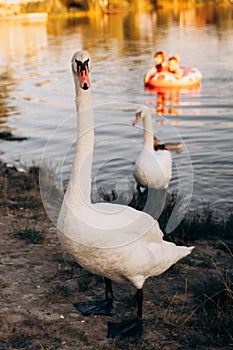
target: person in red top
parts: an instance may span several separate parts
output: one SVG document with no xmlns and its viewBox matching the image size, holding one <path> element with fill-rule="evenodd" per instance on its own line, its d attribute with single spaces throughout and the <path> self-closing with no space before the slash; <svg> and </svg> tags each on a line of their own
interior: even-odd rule
<svg viewBox="0 0 233 350">
<path fill-rule="evenodd" d="M 145 84 L 149 82 L 154 76 L 156 73 L 161 72 L 165 70 L 167 70 L 167 65 L 165 61 L 165 55 L 163 51 L 159 51 L 155 53 L 154 58 L 155 62 L 155 66 L 151 68 L 145 76 L 144 80 Z"/>
<path fill-rule="evenodd" d="M 165 70 L 167 66 L 166 62 L 165 61 L 165 55 L 163 51 L 160 51 L 156 52 L 156 53 L 154 57 L 155 63 L 157 65 L 155 65 L 157 72 L 160 72 Z"/>
</svg>

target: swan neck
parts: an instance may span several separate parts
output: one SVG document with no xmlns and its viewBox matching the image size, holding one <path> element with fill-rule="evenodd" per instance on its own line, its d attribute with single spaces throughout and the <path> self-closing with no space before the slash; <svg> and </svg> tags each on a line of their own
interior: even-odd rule
<svg viewBox="0 0 233 350">
<path fill-rule="evenodd" d="M 90 87 L 87 91 L 77 87 L 76 84 L 76 97 L 75 99 L 77 115 L 77 136 L 75 152 L 72 167 L 69 183 L 66 195 L 71 205 L 73 204 L 78 207 L 82 206 L 91 202 L 91 180 L 92 166 L 94 143 L 94 130 L 93 111 L 91 99 L 91 92 Z"/>
<path fill-rule="evenodd" d="M 151 149 L 153 149 L 154 146 L 153 141 L 153 134 L 152 119 L 150 115 L 149 114 L 145 114 L 147 115 L 143 118 L 144 138 L 144 147 Z"/>
</svg>

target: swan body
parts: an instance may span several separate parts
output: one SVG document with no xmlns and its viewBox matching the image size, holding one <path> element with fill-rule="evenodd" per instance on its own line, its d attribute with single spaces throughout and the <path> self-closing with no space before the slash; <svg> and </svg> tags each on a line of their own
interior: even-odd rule
<svg viewBox="0 0 233 350">
<path fill-rule="evenodd" d="M 137 159 L 135 163 L 134 174 L 135 179 L 140 185 L 154 189 L 166 189 L 168 186 L 171 178 L 172 168 L 172 159 L 170 151 L 163 149 L 154 150 L 154 140 L 152 124 L 151 115 L 149 109 L 144 106 L 137 111 L 135 120 L 133 125 L 136 125 L 141 118 L 143 122 L 144 136 L 144 142 L 142 150 Z"/>
<path fill-rule="evenodd" d="M 149 215 L 127 206 L 108 203 L 91 204 L 91 178 L 92 158 L 94 143 L 93 120 L 93 113 L 91 108 L 91 94 L 89 78 L 90 56 L 85 50 L 74 53 L 72 60 L 72 69 L 74 77 L 76 93 L 76 103 L 78 118 L 78 135 L 73 163 L 68 187 L 64 197 L 57 224 L 57 231 L 59 239 L 64 249 L 70 253 L 78 264 L 89 271 L 120 283 L 131 282 L 138 290 L 142 289 L 145 280 L 150 276 L 159 275 L 180 259 L 191 253 L 192 247 L 177 246 L 172 243 L 164 241 L 158 222 Z M 137 314 L 141 317 L 141 310 Z"/>
<path fill-rule="evenodd" d="M 142 288 L 145 281 L 148 277 L 159 275 L 180 259 L 190 253 L 192 249 L 185 247 L 178 247 L 174 244 L 163 240 L 163 234 L 159 227 L 159 223 L 149 215 L 143 212 L 139 212 L 129 207 L 107 203 L 98 203 L 87 209 L 85 215 L 76 218 L 77 213 L 70 208 L 66 206 L 66 212 L 61 212 L 59 220 L 59 236 L 62 244 L 65 248 L 75 259 L 82 267 L 95 274 L 101 275 L 119 283 L 125 283 L 129 281 L 138 289 Z"/>
</svg>

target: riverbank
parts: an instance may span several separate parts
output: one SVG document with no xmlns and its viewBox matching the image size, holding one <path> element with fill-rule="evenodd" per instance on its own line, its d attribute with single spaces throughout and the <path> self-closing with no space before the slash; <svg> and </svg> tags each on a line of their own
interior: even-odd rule
<svg viewBox="0 0 233 350">
<path fill-rule="evenodd" d="M 82 17 L 95 16 L 101 14 L 115 14 L 130 11 L 146 12 L 156 10 L 173 10 L 178 11 L 179 9 L 198 8 L 205 6 L 232 6 L 233 0 L 211 0 L 189 1 L 164 0 L 152 1 L 144 1 L 144 0 L 135 2 L 123 1 L 116 1 L 116 0 L 104 2 L 99 2 L 65 1 L 54 0 L 36 1 L 29 1 L 31 0 L 21 3 L 16 1 L 0 4 L 0 17 L 4 20 L 36 21 L 43 20 L 45 21 L 48 16 L 51 18 L 68 17 Z"/>
<path fill-rule="evenodd" d="M 74 302 L 102 298 L 104 294 L 104 286 L 102 278 L 93 275 L 85 271 L 74 262 L 65 260 L 53 226 L 46 215 L 40 198 L 39 185 L 39 172 L 37 167 L 32 167 L 26 171 L 21 171 L 0 162 L 0 274 L 0 346 L 1 350 L 26 349 L 35 350 L 44 349 L 81 350 L 156 349 L 170 350 L 175 349 L 212 349 L 230 349 L 233 343 L 232 336 L 232 304 L 233 299 L 232 276 L 232 218 L 224 221 L 229 230 L 229 235 L 218 234 L 218 223 L 209 222 L 213 235 L 211 240 L 210 231 L 206 239 L 204 231 L 201 239 L 183 234 L 184 243 L 195 245 L 195 249 L 189 257 L 180 261 L 161 276 L 147 280 L 144 289 L 144 333 L 141 339 L 106 339 L 107 325 L 108 321 L 131 316 L 135 313 L 134 296 L 134 288 L 130 286 L 122 286 L 114 283 L 114 289 L 117 300 L 118 314 L 113 317 L 90 316 L 85 318 L 73 306 Z M 200 216 L 192 219 L 193 225 L 204 225 Z M 183 237 L 178 237 L 179 243 Z M 164 213 L 168 213 L 169 207 Z"/>
</svg>

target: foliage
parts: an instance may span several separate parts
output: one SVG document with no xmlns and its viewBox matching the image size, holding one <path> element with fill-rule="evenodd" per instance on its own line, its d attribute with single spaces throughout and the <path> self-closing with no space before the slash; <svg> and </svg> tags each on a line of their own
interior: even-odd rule
<svg viewBox="0 0 233 350">
<path fill-rule="evenodd" d="M 26 2 L 21 4 L 21 13 L 33 13 L 37 12 L 41 13 L 42 12 L 46 12 L 49 14 L 55 14 L 67 12 L 67 8 L 66 7 L 61 1 L 57 0 L 46 0 L 44 1 L 32 1 Z"/>
<path fill-rule="evenodd" d="M 177 243 L 192 242 L 198 239 L 205 239 L 209 238 L 214 239 L 219 238 L 228 240 L 232 239 L 233 235 L 233 217 L 232 210 L 230 210 L 226 217 L 220 217 L 212 210 L 210 205 L 206 205 L 203 209 L 199 210 L 192 211 L 188 211 L 184 218 L 175 230 L 168 234 L 166 234 L 166 239 L 177 242 Z M 166 204 L 163 212 L 161 216 L 158 221 L 159 221 L 162 230 L 165 230 L 166 225 L 168 220 L 175 205 L 177 198 L 177 194 L 175 193 L 170 194 L 172 195 L 168 195 Z"/>
<path fill-rule="evenodd" d="M 36 244 L 40 244 L 44 241 L 44 237 L 39 231 L 32 229 L 26 229 L 24 230 L 20 230 L 20 231 L 16 233 L 16 236 L 24 240 L 28 243 Z"/>
<path fill-rule="evenodd" d="M 229 344 L 233 342 L 233 325 L 232 321 L 233 317 L 233 274 L 226 271 L 225 273 L 221 273 L 217 275 L 208 276 L 196 285 L 194 289 L 194 295 L 196 299 L 197 309 L 197 316 L 202 326 L 212 337 L 212 338 L 221 343 Z"/>
</svg>

